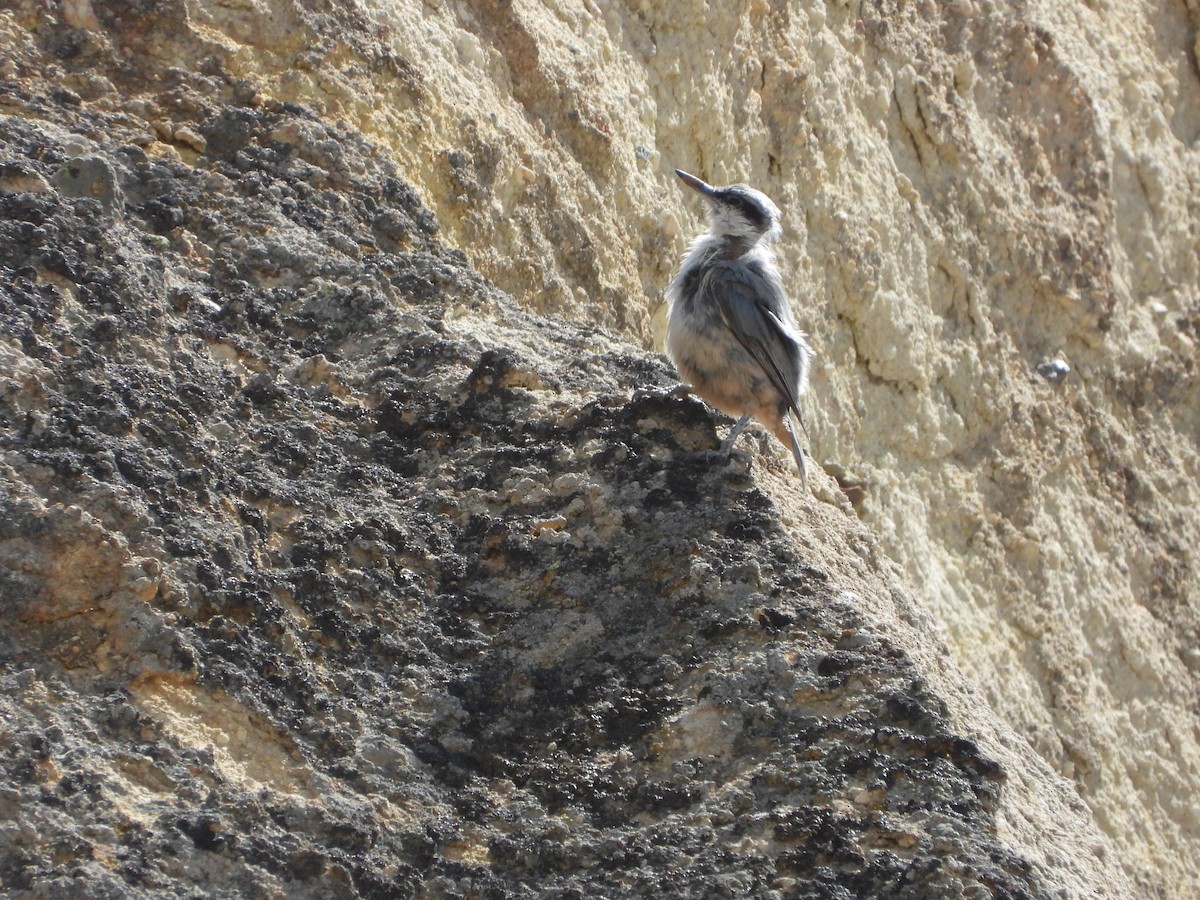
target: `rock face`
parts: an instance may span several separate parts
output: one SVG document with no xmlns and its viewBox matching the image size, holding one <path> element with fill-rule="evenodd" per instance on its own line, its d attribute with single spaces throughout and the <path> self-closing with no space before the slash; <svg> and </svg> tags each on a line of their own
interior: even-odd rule
<svg viewBox="0 0 1200 900">
<path fill-rule="evenodd" d="M 1193 896 L 1200 887 L 1197 516 L 1200 102 L 1193 7 L 1132 3 L 662 3 L 140 2 L 19 0 L 0 11 L 0 694 L 0 884 L 9 896 L 570 896 Z M 867 496 L 853 508 L 829 477 L 802 498 L 788 459 L 767 437 L 725 462 L 711 455 L 726 424 L 683 395 L 655 347 L 657 298 L 701 212 L 672 185 L 672 165 L 766 189 L 788 214 L 782 265 L 821 357 L 809 410 L 815 458 Z"/>
</svg>

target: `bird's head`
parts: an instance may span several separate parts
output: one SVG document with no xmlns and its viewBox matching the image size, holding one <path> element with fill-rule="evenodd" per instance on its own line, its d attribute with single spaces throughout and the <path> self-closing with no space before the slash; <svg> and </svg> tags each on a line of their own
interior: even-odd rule
<svg viewBox="0 0 1200 900">
<path fill-rule="evenodd" d="M 677 169 L 676 173 L 683 182 L 709 200 L 710 233 L 734 245 L 742 245 L 746 250 L 762 239 L 773 241 L 781 234 L 780 220 L 781 214 L 777 206 L 763 193 L 743 184 L 735 184 L 724 187 L 715 187 L 688 173 Z"/>
</svg>

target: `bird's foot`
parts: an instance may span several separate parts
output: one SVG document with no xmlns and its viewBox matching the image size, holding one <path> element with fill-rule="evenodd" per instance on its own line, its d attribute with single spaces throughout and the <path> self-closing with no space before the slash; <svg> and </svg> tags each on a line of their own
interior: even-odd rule
<svg viewBox="0 0 1200 900">
<path fill-rule="evenodd" d="M 725 468 L 732 467 L 743 470 L 748 470 L 752 463 L 752 454 L 747 451 L 722 447 L 715 449 L 697 451 L 694 456 L 707 466 L 714 468 Z"/>
<path fill-rule="evenodd" d="M 709 466 L 724 466 L 728 465 L 730 461 L 730 457 L 729 453 L 721 449 L 710 450 L 699 450 L 693 455 L 701 462 Z"/>
</svg>

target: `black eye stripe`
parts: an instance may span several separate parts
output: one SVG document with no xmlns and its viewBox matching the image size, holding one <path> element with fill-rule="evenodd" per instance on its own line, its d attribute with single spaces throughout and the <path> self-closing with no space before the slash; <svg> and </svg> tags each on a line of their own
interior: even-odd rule
<svg viewBox="0 0 1200 900">
<path fill-rule="evenodd" d="M 766 214 L 760 205 L 751 199 L 736 193 L 728 193 L 721 196 L 721 200 L 735 207 L 756 227 L 761 228 L 765 226 L 767 219 Z"/>
</svg>

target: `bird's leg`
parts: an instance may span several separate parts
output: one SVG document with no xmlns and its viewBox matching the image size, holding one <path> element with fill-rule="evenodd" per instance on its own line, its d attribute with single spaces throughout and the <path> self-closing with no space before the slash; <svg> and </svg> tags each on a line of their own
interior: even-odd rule
<svg viewBox="0 0 1200 900">
<path fill-rule="evenodd" d="M 726 439 L 722 442 L 719 453 L 727 457 L 731 452 L 735 442 L 750 420 L 750 413 L 744 413 L 735 425 Z"/>
</svg>

